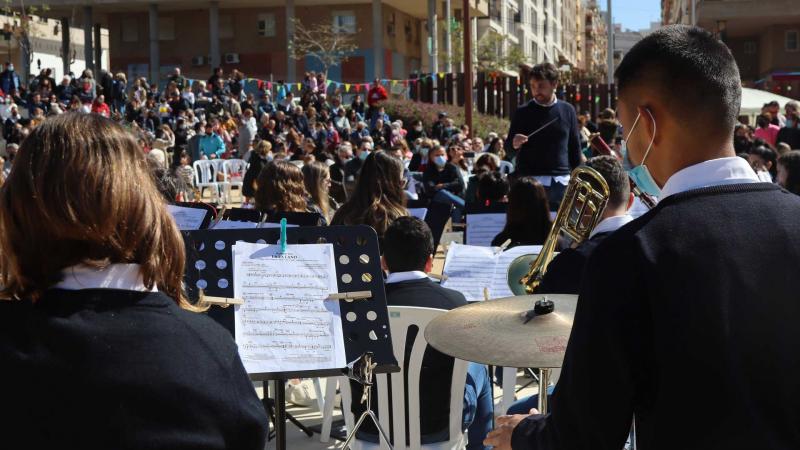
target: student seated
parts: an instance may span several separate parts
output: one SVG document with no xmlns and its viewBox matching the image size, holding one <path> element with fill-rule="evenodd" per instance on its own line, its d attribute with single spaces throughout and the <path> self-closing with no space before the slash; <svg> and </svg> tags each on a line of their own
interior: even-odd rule
<svg viewBox="0 0 800 450">
<path fill-rule="evenodd" d="M 323 211 L 311 198 L 305 187 L 303 173 L 297 165 L 286 161 L 274 161 L 264 167 L 256 180 L 255 204 L 257 209 L 268 216 L 278 213 L 316 213 L 320 215 L 319 225 L 323 226 L 327 224 Z"/>
<path fill-rule="evenodd" d="M 426 274 L 431 270 L 433 258 L 433 236 L 425 222 L 415 217 L 400 217 L 393 222 L 386 231 L 383 244 L 382 267 L 389 273 L 386 283 L 387 305 L 392 306 L 410 306 L 450 310 L 467 304 L 465 297 L 460 292 L 442 287 L 428 278 Z M 448 440 L 450 384 L 452 377 L 453 358 L 428 347 L 423 358 L 420 391 L 420 417 L 411 419 L 421 421 L 422 444 L 439 442 Z M 468 431 L 468 450 L 484 449 L 482 441 L 491 428 L 493 409 L 487 366 L 469 363 L 462 415 L 464 429 Z M 358 438 L 378 443 L 377 431 L 368 420 Z M 354 389 L 353 413 L 357 416 L 363 412 L 363 407 L 358 400 L 362 391 Z M 373 410 L 378 411 L 376 399 L 378 395 L 373 395 Z M 406 359 L 411 352 L 408 347 Z"/>
<path fill-rule="evenodd" d="M 551 223 L 547 193 L 541 183 L 532 177 L 523 177 L 514 181 L 508 195 L 508 204 L 506 224 L 504 228 L 492 241 L 492 246 L 500 246 L 507 240 L 512 240 L 508 248 L 523 245 L 542 245 L 550 231 Z"/>
<path fill-rule="evenodd" d="M 68 113 L 45 120 L 23 142 L 10 175 L 0 194 L 0 276 L 2 283 L 0 306 L 0 393 L 3 448 L 182 449 L 264 449 L 268 419 L 241 361 L 231 334 L 203 314 L 186 299 L 182 284 L 186 259 L 183 240 L 148 170 L 146 158 L 133 136 L 121 126 L 98 115 Z"/>
</svg>

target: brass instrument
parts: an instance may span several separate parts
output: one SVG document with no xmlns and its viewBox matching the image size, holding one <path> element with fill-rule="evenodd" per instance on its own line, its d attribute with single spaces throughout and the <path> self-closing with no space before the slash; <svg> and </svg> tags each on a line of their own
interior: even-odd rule
<svg viewBox="0 0 800 450">
<path fill-rule="evenodd" d="M 524 255 L 515 259 L 509 267 L 507 278 L 510 289 L 515 295 L 533 294 L 543 277 L 553 257 L 558 238 L 564 233 L 578 244 L 587 238 L 599 221 L 604 211 L 610 195 L 610 190 L 606 181 L 601 174 L 591 168 L 583 166 L 577 168 L 573 171 L 563 199 L 560 205 L 552 228 L 543 245 L 542 250 L 538 255 Z"/>
</svg>

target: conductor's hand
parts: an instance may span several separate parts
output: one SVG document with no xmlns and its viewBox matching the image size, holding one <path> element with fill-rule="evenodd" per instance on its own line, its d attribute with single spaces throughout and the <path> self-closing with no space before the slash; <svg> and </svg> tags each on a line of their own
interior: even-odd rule
<svg viewBox="0 0 800 450">
<path fill-rule="evenodd" d="M 538 414 L 538 410 L 532 408 L 528 415 L 505 415 L 497 418 L 494 430 L 489 433 L 483 443 L 486 446 L 492 446 L 496 450 L 512 450 L 511 443 L 512 434 L 516 426 L 523 420 L 530 416 Z"/>
<path fill-rule="evenodd" d="M 516 134 L 513 139 L 512 144 L 513 148 L 516 150 L 518 149 L 524 144 L 528 141 L 528 137 L 526 135 L 520 134 Z"/>
</svg>

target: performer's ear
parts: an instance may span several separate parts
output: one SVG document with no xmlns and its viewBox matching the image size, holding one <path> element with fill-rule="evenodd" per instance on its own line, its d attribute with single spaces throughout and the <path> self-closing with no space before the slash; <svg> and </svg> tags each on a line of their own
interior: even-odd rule
<svg viewBox="0 0 800 450">
<path fill-rule="evenodd" d="M 430 273 L 432 269 L 433 261 L 433 255 L 429 255 L 426 261 L 424 270 L 426 273 Z"/>
</svg>

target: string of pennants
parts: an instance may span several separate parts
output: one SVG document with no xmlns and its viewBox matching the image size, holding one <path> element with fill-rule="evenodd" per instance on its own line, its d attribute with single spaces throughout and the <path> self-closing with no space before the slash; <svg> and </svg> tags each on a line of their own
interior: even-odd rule
<svg viewBox="0 0 800 450">
<path fill-rule="evenodd" d="M 411 86 L 413 87 L 420 83 L 423 85 L 427 83 L 431 83 L 436 79 L 442 80 L 449 75 L 455 76 L 455 73 L 440 72 L 433 74 L 421 74 L 417 78 L 399 79 L 380 79 L 381 84 L 388 87 L 393 87 L 401 83 L 405 87 Z M 285 87 L 287 93 L 291 92 L 296 94 L 304 92 L 304 82 L 286 83 L 282 83 L 254 78 L 245 78 L 247 84 L 256 84 L 256 88 L 260 91 L 266 89 L 274 93 L 281 86 Z M 326 80 L 324 92 L 327 92 L 332 89 L 335 91 L 339 90 L 345 93 L 367 93 L 373 83 L 368 82 L 362 83 L 349 83 L 331 80 Z M 501 75 L 497 73 L 492 72 L 486 73 L 486 77 L 493 83 L 500 79 Z M 517 87 L 522 89 L 524 94 L 528 94 L 529 90 L 527 86 L 521 86 L 523 82 L 521 77 L 515 77 Z M 579 91 L 568 97 L 579 103 L 582 99 L 582 93 Z M 563 99 L 569 96 L 563 85 L 560 88 Z M 599 104 L 601 100 L 601 95 L 594 95 L 593 102 Z M 187 78 L 190 84 L 200 80 Z"/>
</svg>

